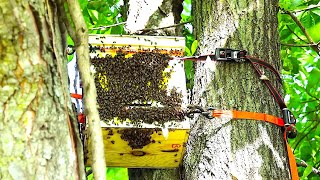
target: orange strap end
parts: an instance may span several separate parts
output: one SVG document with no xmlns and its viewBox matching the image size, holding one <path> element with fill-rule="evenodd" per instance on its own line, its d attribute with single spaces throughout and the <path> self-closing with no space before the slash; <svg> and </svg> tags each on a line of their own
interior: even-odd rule
<svg viewBox="0 0 320 180">
<path fill-rule="evenodd" d="M 295 158 L 292 150 L 290 146 L 287 141 L 286 134 L 287 133 L 284 133 L 284 137 L 286 144 L 288 156 L 290 169 L 291 175 L 291 179 L 294 180 L 299 180 L 298 170 L 297 167 Z"/>
<path fill-rule="evenodd" d="M 284 125 L 284 120 L 281 118 L 267 114 L 263 113 L 259 113 L 243 111 L 231 110 L 213 110 L 212 115 L 214 117 L 223 117 L 221 116 L 229 117 L 233 119 L 245 119 L 262 121 L 267 122 L 283 127 Z M 286 133 L 285 131 L 284 136 L 287 150 L 288 154 L 290 170 L 292 180 L 299 180 L 299 177 L 296 163 L 295 158 L 290 146 L 289 145 L 286 138 Z"/>
<path fill-rule="evenodd" d="M 78 116 L 78 121 L 79 123 L 83 123 L 84 125 L 85 121 L 85 115 L 83 113 L 79 113 Z"/>
<path fill-rule="evenodd" d="M 71 97 L 77 99 L 82 99 L 82 95 L 73 93 L 70 93 Z"/>
</svg>

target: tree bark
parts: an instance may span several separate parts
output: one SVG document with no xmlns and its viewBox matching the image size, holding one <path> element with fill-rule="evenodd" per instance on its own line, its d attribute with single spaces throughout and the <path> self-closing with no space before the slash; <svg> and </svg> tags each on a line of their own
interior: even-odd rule
<svg viewBox="0 0 320 180">
<path fill-rule="evenodd" d="M 0 6 L 0 57 L 1 61 L 0 72 L 1 92 L 0 107 L 0 179 L 85 179 L 82 148 L 77 132 L 77 125 L 71 105 L 68 87 L 66 65 L 67 61 L 65 53 L 66 41 L 66 32 L 64 27 L 58 19 L 57 6 L 54 1 L 38 1 L 30 2 L 14 0 L 10 1 L 1 1 Z"/>
<path fill-rule="evenodd" d="M 210 120 L 197 116 L 192 123 L 192 128 L 187 146 L 187 153 L 184 160 L 185 174 L 185 179 L 286 179 L 290 179 L 290 174 L 283 134 L 280 127 L 265 122 L 246 120 L 232 120 L 228 118 L 217 118 Z M 278 0 L 267 0 L 263 1 L 247 0 L 236 1 L 232 0 L 219 1 L 201 0 L 195 0 L 192 5 L 194 16 L 194 30 L 195 38 L 199 40 L 198 54 L 209 54 L 214 52 L 215 48 L 224 47 L 248 50 L 250 54 L 260 57 L 280 69 L 279 42 L 277 17 L 278 7 Z M 205 107 L 212 106 L 219 109 L 248 111 L 265 113 L 281 117 L 279 109 L 268 89 L 258 77 L 249 63 L 210 62 L 212 63 L 200 62 L 196 63 L 195 85 L 193 91 L 192 104 L 200 105 Z M 272 75 L 266 72 L 271 82 L 276 82 Z M 282 86 L 276 83 L 278 89 Z"/>
</svg>

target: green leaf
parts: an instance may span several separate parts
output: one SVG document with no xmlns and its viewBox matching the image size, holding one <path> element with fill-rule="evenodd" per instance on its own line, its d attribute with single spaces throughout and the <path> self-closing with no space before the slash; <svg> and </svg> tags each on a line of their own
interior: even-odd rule
<svg viewBox="0 0 320 180">
<path fill-rule="evenodd" d="M 187 47 L 185 47 L 185 51 L 187 56 L 192 56 L 192 55 L 189 48 Z"/>
<path fill-rule="evenodd" d="M 196 40 L 194 40 L 191 46 L 191 55 L 194 55 L 198 46 L 198 41 Z"/>
<path fill-rule="evenodd" d="M 312 166 L 308 165 L 304 171 L 303 175 L 301 179 L 306 178 L 307 178 L 307 177 L 312 171 L 313 166 L 312 168 Z"/>
<path fill-rule="evenodd" d="M 193 61 L 189 60 L 186 60 L 184 64 L 186 77 L 187 87 L 188 89 L 192 89 L 193 87 L 194 81 L 194 77 L 195 69 L 194 71 Z"/>
<path fill-rule="evenodd" d="M 128 172 L 127 168 L 108 168 L 107 171 L 107 180 L 128 180 Z"/>
<path fill-rule="evenodd" d="M 308 81 L 307 81 L 308 83 L 306 87 L 306 90 L 310 92 L 312 90 L 317 91 L 318 87 L 319 89 L 320 77 L 319 79 L 320 75 L 320 71 L 319 69 L 315 67 L 315 69 L 314 67 L 310 73 L 309 74 Z"/>
<path fill-rule="evenodd" d="M 305 160 L 307 160 L 311 157 L 312 149 L 310 145 L 308 145 L 310 144 L 306 142 L 304 143 L 303 143 L 299 149 L 299 150 L 301 154 L 301 158 Z"/>
<path fill-rule="evenodd" d="M 305 2 L 302 0 L 281 0 L 279 3 L 280 7 L 281 7 L 287 10 L 292 10 L 303 4 Z"/>
<path fill-rule="evenodd" d="M 85 9 L 86 9 L 88 2 L 88 0 L 79 0 L 79 3 L 82 10 Z"/>
<path fill-rule="evenodd" d="M 294 74 L 298 74 L 299 73 L 299 69 L 301 62 L 294 57 L 291 57 L 290 60 L 292 61 L 290 61 L 292 65 L 292 70 L 290 71 Z"/>
<path fill-rule="evenodd" d="M 306 12 L 302 19 L 301 20 L 301 21 L 305 27 L 305 28 L 309 28 L 315 25 L 315 21 L 313 17 L 314 16 L 311 16 L 310 12 Z"/>
<path fill-rule="evenodd" d="M 312 37 L 313 41 L 317 42 L 320 41 L 320 35 L 319 31 L 320 27 L 320 22 L 318 22 L 318 23 L 308 29 L 307 30 L 311 37 Z"/>
<path fill-rule="evenodd" d="M 283 29 L 280 33 L 280 38 L 283 39 L 287 38 L 290 34 L 291 36 L 291 31 L 288 29 Z"/>
<path fill-rule="evenodd" d="M 318 15 L 319 17 L 320 15 L 320 9 L 318 8 L 314 8 L 316 9 L 313 9 L 309 12 L 311 12 Z"/>
</svg>

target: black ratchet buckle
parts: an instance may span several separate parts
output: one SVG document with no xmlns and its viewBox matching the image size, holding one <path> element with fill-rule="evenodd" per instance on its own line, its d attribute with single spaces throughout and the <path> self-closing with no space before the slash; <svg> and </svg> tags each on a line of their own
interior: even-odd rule
<svg viewBox="0 0 320 180">
<path fill-rule="evenodd" d="M 296 122 L 296 120 L 291 111 L 287 108 L 283 108 L 282 110 L 284 123 L 286 134 L 288 138 L 295 138 L 297 135 L 297 131 L 295 126 Z"/>
<path fill-rule="evenodd" d="M 216 109 L 211 107 L 206 108 L 200 107 L 202 106 L 193 105 L 189 105 L 188 108 L 187 112 L 185 113 L 187 117 L 192 118 L 194 117 L 194 114 L 200 114 L 205 117 L 209 119 L 213 119 L 214 117 L 212 115 L 212 111 Z"/>
<path fill-rule="evenodd" d="M 293 125 L 296 124 L 296 120 L 292 113 L 291 112 L 288 108 L 283 108 L 282 110 L 283 116 L 283 118 L 285 126 Z"/>
<path fill-rule="evenodd" d="M 244 61 L 245 57 L 247 53 L 247 51 L 243 50 L 238 50 L 226 48 L 216 48 L 215 52 L 216 60 L 221 61 L 234 61 L 238 62 L 240 61 Z"/>
</svg>

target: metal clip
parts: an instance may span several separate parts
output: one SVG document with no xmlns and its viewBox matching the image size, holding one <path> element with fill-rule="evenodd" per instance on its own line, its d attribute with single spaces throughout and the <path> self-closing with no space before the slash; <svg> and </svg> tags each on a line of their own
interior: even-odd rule
<svg viewBox="0 0 320 180">
<path fill-rule="evenodd" d="M 190 118 L 193 118 L 196 113 L 200 114 L 205 117 L 209 119 L 213 119 L 214 117 L 212 116 L 212 112 L 215 108 L 210 107 L 206 108 L 204 108 L 200 106 L 193 105 L 189 105 L 188 108 L 187 113 L 186 111 L 186 116 Z"/>
<path fill-rule="evenodd" d="M 283 118 L 285 126 L 288 126 L 296 124 L 296 120 L 292 113 L 291 112 L 288 108 L 284 108 L 282 109 L 283 117 Z"/>
<path fill-rule="evenodd" d="M 211 111 L 213 111 L 217 108 L 209 107 L 205 109 L 207 110 L 203 112 L 202 111 L 202 115 L 207 118 L 209 119 L 213 119 L 214 118 L 212 114 L 213 112 Z"/>
<path fill-rule="evenodd" d="M 216 60 L 225 61 L 236 61 L 238 62 L 243 61 L 247 53 L 247 51 L 243 50 L 239 50 L 224 48 L 216 48 L 215 52 Z"/>
<path fill-rule="evenodd" d="M 75 51 L 75 47 L 72 45 L 68 45 L 66 51 L 67 55 L 72 55 Z"/>
</svg>

